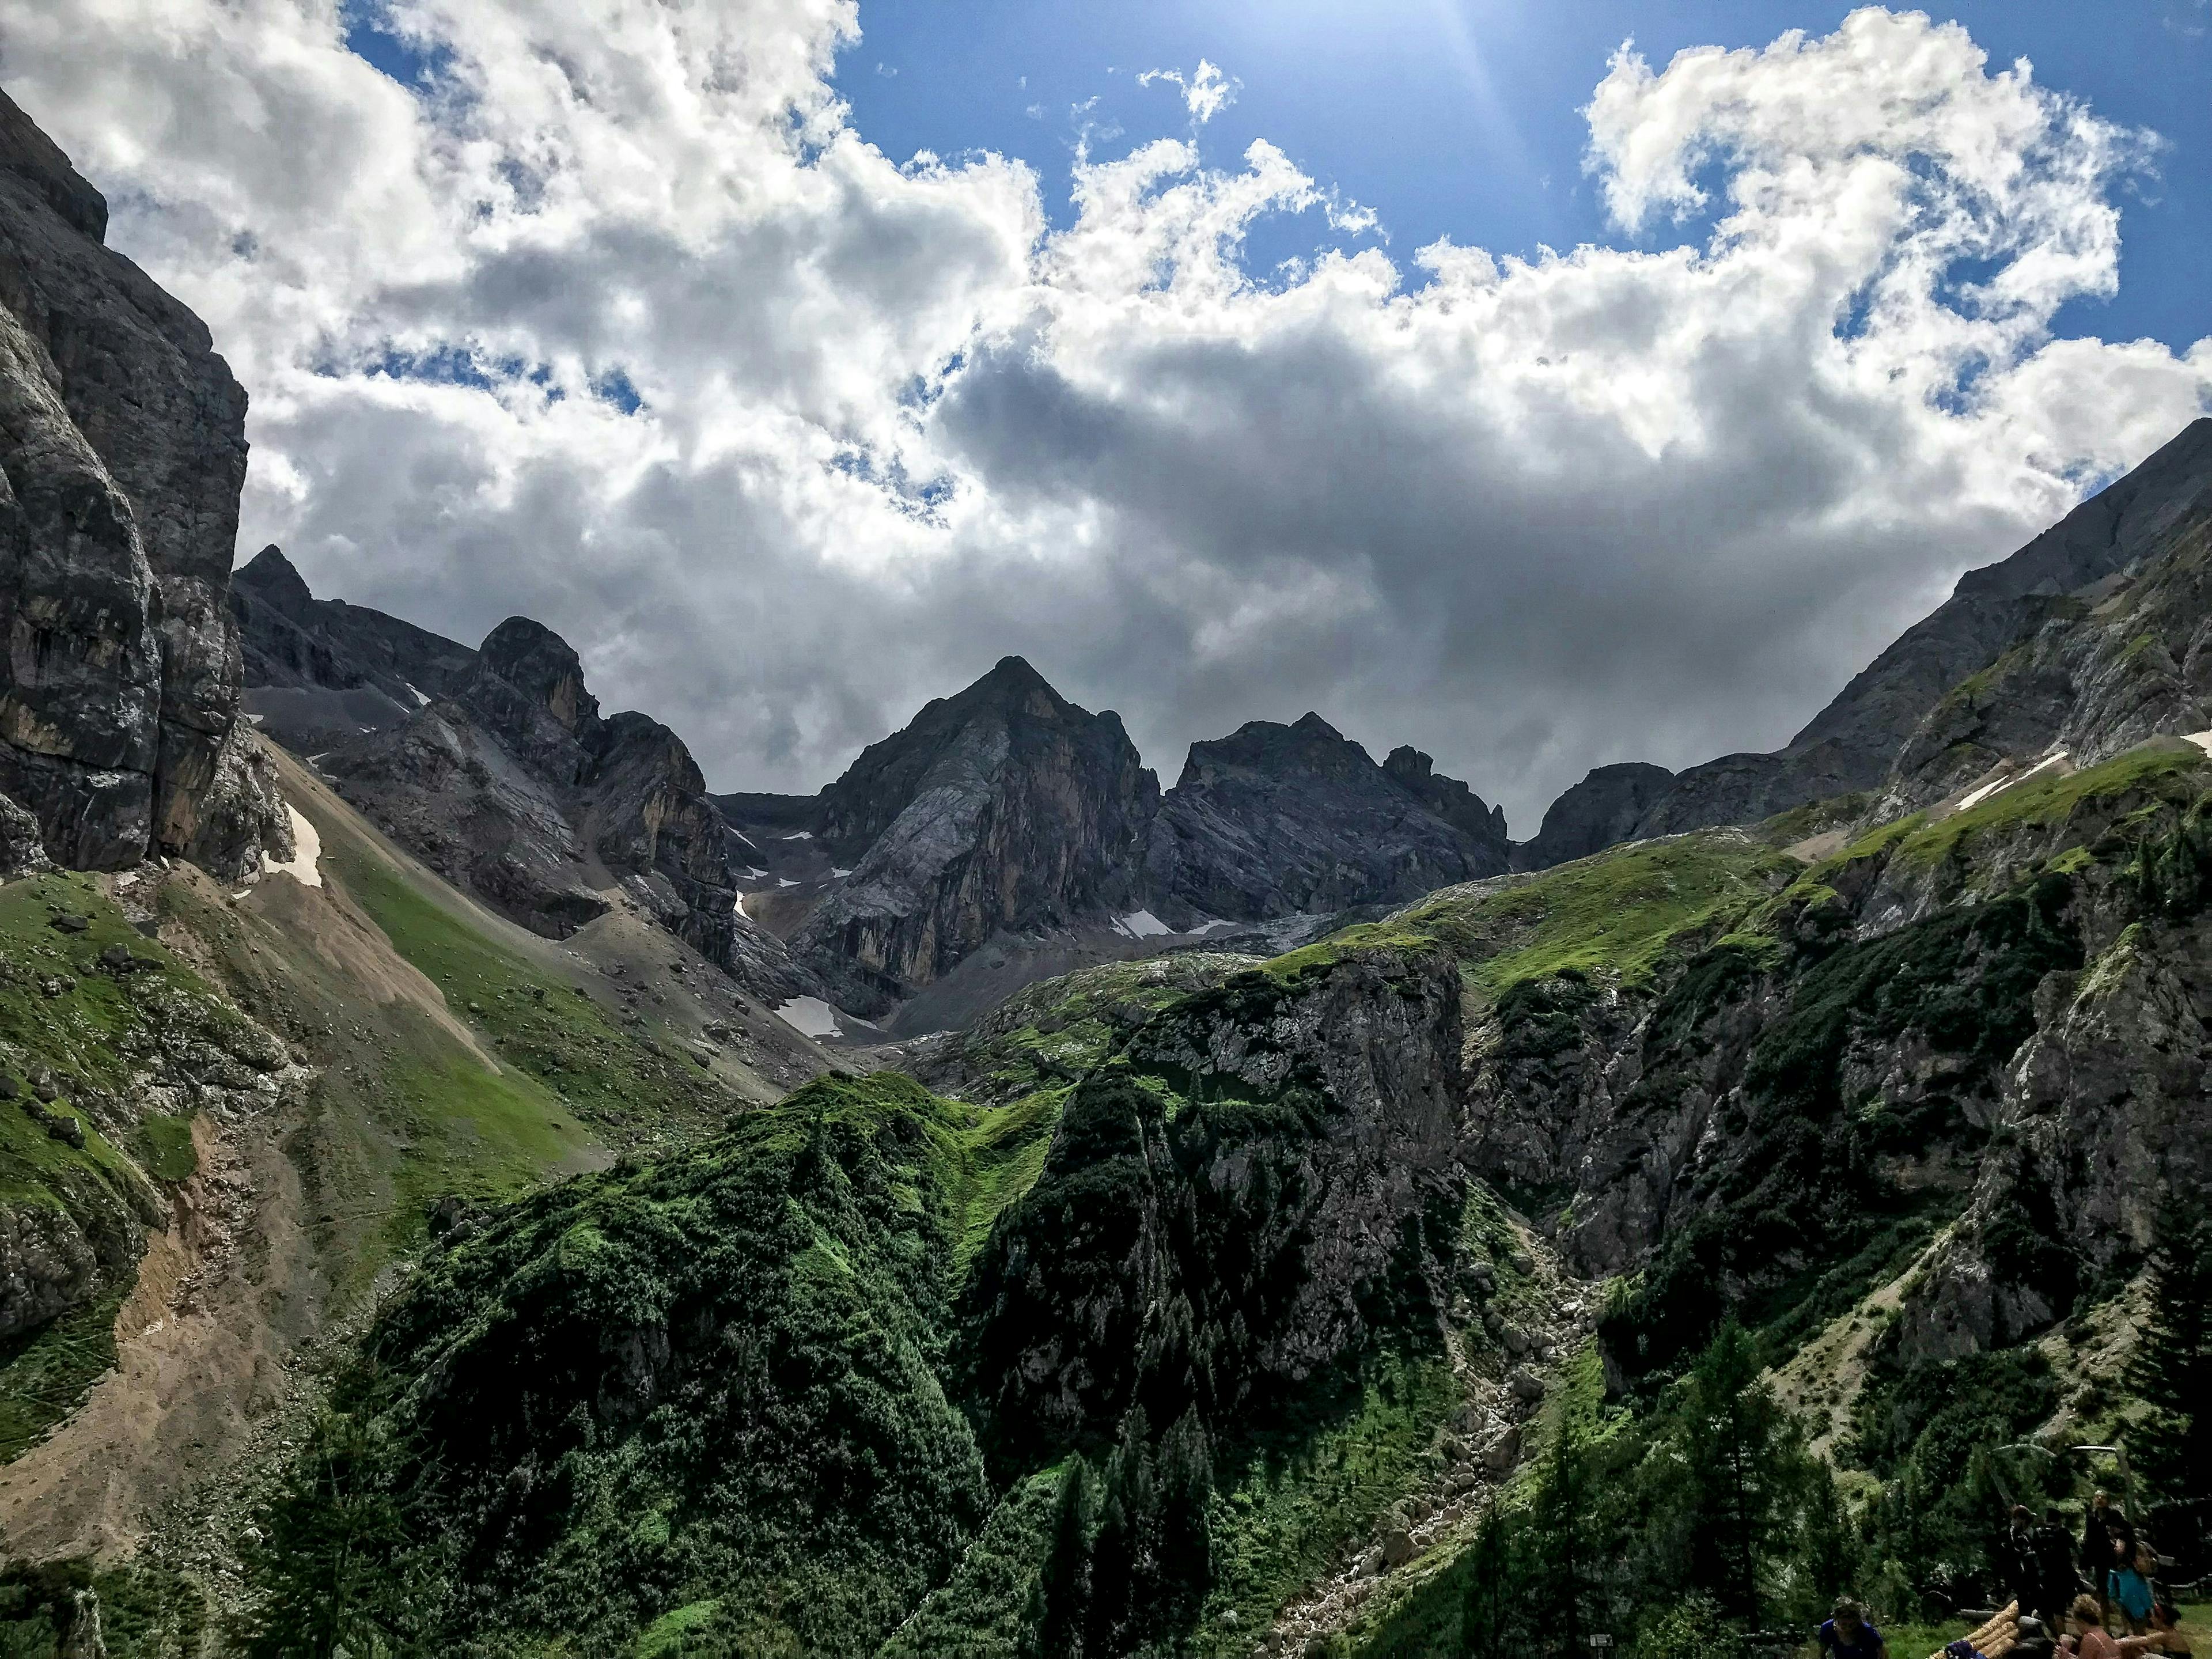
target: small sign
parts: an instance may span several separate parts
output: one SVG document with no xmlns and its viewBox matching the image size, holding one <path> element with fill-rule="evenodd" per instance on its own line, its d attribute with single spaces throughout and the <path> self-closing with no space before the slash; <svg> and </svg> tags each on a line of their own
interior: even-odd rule
<svg viewBox="0 0 2212 1659">
<path fill-rule="evenodd" d="M 1590 1633 L 1586 1638 L 1588 1645 L 1595 1650 L 1605 1650 L 1612 1648 L 1613 1644 L 1613 1638 L 1610 1633 Z"/>
</svg>

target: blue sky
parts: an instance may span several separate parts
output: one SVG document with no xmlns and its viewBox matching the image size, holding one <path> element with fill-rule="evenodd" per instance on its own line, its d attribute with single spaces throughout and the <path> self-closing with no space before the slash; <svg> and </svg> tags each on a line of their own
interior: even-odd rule
<svg viewBox="0 0 2212 1659">
<path fill-rule="evenodd" d="M 1272 141 L 1317 180 L 1376 210 L 1398 260 L 1442 234 L 1500 253 L 1619 241 L 1580 163 L 1588 136 L 1580 112 L 1614 49 L 1629 38 L 1656 69 L 1684 46 L 1762 46 L 1790 27 L 1826 33 L 1854 9 L 1850 4 L 1687 3 L 1584 0 L 1566 6 L 1519 0 L 1283 0 L 1279 3 L 1134 0 L 1097 7 L 1020 0 L 862 0 L 860 42 L 841 57 L 836 82 L 862 134 L 901 161 L 925 148 L 951 158 L 977 149 L 1021 157 L 1041 173 L 1048 210 L 1066 222 L 1069 163 L 1086 125 L 1099 154 L 1182 127 L 1173 87 L 1135 83 L 1140 71 L 1213 62 L 1243 83 L 1236 101 L 1204 128 L 1201 146 L 1212 164 L 1230 167 L 1255 137 Z M 2212 326 L 2212 8 L 2198 0 L 1988 0 L 1931 10 L 1965 24 L 1996 67 L 2026 57 L 2041 83 L 2087 100 L 2103 118 L 2155 131 L 2166 143 L 2155 178 L 2142 179 L 2124 209 L 2121 294 L 2111 301 L 2075 301 L 2057 318 L 2057 331 L 2188 345 Z M 1261 223 L 1249 253 L 1255 270 L 1341 239 L 1313 214 Z M 1654 228 L 1653 242 L 1681 240 L 1670 225 Z"/>
</svg>

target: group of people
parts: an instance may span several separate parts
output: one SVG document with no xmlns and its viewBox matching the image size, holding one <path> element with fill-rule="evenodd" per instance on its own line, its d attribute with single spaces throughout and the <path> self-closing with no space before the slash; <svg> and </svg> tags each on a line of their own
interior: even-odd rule
<svg viewBox="0 0 2212 1659">
<path fill-rule="evenodd" d="M 2041 1619 L 2062 1650 L 2086 1659 L 2124 1659 L 2150 1650 L 2184 1655 L 2191 1651 L 2173 1603 L 2159 1585 L 2157 1553 L 2106 1492 L 2094 1492 L 2077 1546 L 2052 1510 L 2039 1525 L 2026 1505 L 2014 1507 L 2008 1541 L 2009 1576 L 2021 1610 Z"/>
<path fill-rule="evenodd" d="M 2039 1619 L 2053 1635 L 2054 1659 L 2129 1659 L 2150 1651 L 2184 1656 L 2193 1652 L 2176 1607 L 2158 1581 L 2158 1556 L 2107 1493 L 2100 1490 L 2091 1502 L 2078 1546 L 2053 1510 L 2039 1523 L 2026 1506 L 2014 1507 L 2007 1547 L 2008 1573 L 2020 1612 Z M 1859 1602 L 1841 1599 L 1818 1632 L 1821 1659 L 1893 1659 L 1886 1642 Z"/>
</svg>

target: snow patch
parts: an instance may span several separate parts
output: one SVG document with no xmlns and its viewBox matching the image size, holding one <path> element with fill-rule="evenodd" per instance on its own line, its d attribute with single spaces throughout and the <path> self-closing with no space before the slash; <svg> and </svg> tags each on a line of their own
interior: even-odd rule
<svg viewBox="0 0 2212 1659">
<path fill-rule="evenodd" d="M 807 1036 L 817 1038 L 836 1035 L 839 1028 L 836 1011 L 822 999 L 810 996 L 801 996 L 779 1005 L 775 1011 L 787 1024 Z"/>
<path fill-rule="evenodd" d="M 403 680 L 402 683 L 405 689 L 415 699 L 418 708 L 427 706 L 431 699 L 411 684 Z"/>
<path fill-rule="evenodd" d="M 796 887 L 801 884 L 794 880 L 786 878 L 777 878 L 777 884 L 779 888 L 786 889 Z"/>
<path fill-rule="evenodd" d="M 851 869 L 836 867 L 833 866 L 831 875 L 833 878 L 849 878 L 853 872 Z"/>
<path fill-rule="evenodd" d="M 749 878 L 756 879 L 765 879 L 770 873 L 764 869 L 752 866 L 749 866 L 746 872 Z"/>
<path fill-rule="evenodd" d="M 2212 756 L 2212 729 L 2185 735 L 2183 740 L 2197 745 L 2209 756 Z"/>
<path fill-rule="evenodd" d="M 313 824 L 294 807 L 286 803 L 295 844 L 295 859 L 281 863 L 264 853 L 264 874 L 287 873 L 307 886 L 319 887 L 323 884 L 319 867 L 319 837 Z"/>
<path fill-rule="evenodd" d="M 1954 811 L 1960 812 L 1969 811 L 1998 793 L 2025 781 L 2068 759 L 2068 750 L 2059 750 L 2028 770 L 2015 776 L 1998 779 L 1974 791 L 1962 800 Z M 2208 754 L 2212 754 L 2212 748 L 2207 748 Z"/>
<path fill-rule="evenodd" d="M 1187 931 L 1189 937 L 1203 937 L 1216 932 L 1235 932 L 1243 925 L 1237 922 L 1223 919 L 1210 919 L 1196 927 Z"/>
<path fill-rule="evenodd" d="M 1175 932 L 1146 908 L 1117 917 L 1115 921 L 1117 930 L 1133 939 L 1171 935 Z"/>
<path fill-rule="evenodd" d="M 780 839 L 787 842 L 799 841 L 806 841 L 813 839 L 813 832 L 802 830 L 784 836 Z"/>
</svg>

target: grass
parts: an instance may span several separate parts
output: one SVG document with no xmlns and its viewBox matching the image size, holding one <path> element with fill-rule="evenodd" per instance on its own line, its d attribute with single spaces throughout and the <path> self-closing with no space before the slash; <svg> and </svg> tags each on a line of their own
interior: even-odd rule
<svg viewBox="0 0 2212 1659">
<path fill-rule="evenodd" d="M 73 1410 L 116 1359 L 112 1322 L 135 1281 L 146 1225 L 157 1223 L 166 1207 L 147 1177 L 173 1182 L 188 1177 L 195 1165 L 187 1122 L 158 1117 L 129 1137 L 128 1151 L 100 1133 L 83 1103 L 100 1097 L 125 1114 L 137 1082 L 159 1048 L 190 1045 L 213 1070 L 270 1059 L 266 1040 L 159 945 L 143 938 L 90 876 L 52 872 L 0 885 L 0 1064 L 21 1087 L 17 1099 L 0 1103 L 0 1212 L 13 1212 L 21 1227 L 74 1231 L 89 1246 L 98 1265 L 83 1300 L 0 1347 L 0 1462 L 18 1455 Z M 76 1120 L 85 1133 L 82 1148 L 51 1136 L 31 1111 L 30 1078 L 41 1070 L 52 1072 L 60 1096 L 45 1112 Z M 100 953 L 120 944 L 146 967 L 121 976 L 100 969 Z M 82 932 L 64 932 L 51 925 L 63 913 L 86 919 Z"/>
<path fill-rule="evenodd" d="M 0 1464 L 12 1460 L 43 1438 L 48 1431 L 75 1410 L 98 1380 L 114 1367 L 118 1357 L 113 1329 L 115 1318 L 131 1288 L 129 1282 L 113 1282 L 94 1297 L 40 1327 L 0 1346 Z"/>
<path fill-rule="evenodd" d="M 404 872 L 351 836 L 325 834 L 324 861 L 404 957 L 441 988 L 453 1012 L 483 1033 L 503 1059 L 594 1126 L 656 1135 L 701 1129 L 723 1118 L 739 1103 L 680 1053 L 624 1030 L 573 981 L 537 968 L 472 926 L 462 913 L 423 892 Z"/>
<path fill-rule="evenodd" d="M 1039 1176 L 1070 1090 L 1062 1088 L 1039 1090 L 1002 1109 L 970 1108 L 961 1133 L 965 1178 L 960 1188 L 961 1219 L 955 1264 L 962 1271 L 987 1242 L 1000 1214 L 1032 1187 Z"/>
<path fill-rule="evenodd" d="M 975 1659 L 975 1656 L 1012 1656 L 1020 1650 L 1033 1590 L 1048 1547 L 1054 1504 L 1063 1466 L 1055 1466 L 1018 1482 L 1003 1495 L 945 1583 L 939 1586 L 881 1650 L 879 1659 Z"/>
<path fill-rule="evenodd" d="M 1932 869 L 1963 854 L 1978 837 L 2027 828 L 2055 827 L 2068 821 L 2084 804 L 2136 793 L 2147 793 L 2154 802 L 2185 803 L 2202 793 L 2208 757 L 2192 744 L 2158 742 L 2142 745 L 2096 767 L 2066 776 L 2048 775 L 2013 785 L 1968 810 L 1931 823 L 1906 820 L 1896 828 L 1910 830 L 1899 838 L 1894 856 L 1907 868 Z"/>
<path fill-rule="evenodd" d="M 981 1082 L 977 1092 L 988 1100 L 1012 1100 L 1056 1085 L 1074 1082 L 1105 1057 L 1120 1032 L 1185 995 L 1255 965 L 1257 958 L 1226 952 L 1182 952 L 1163 959 L 1103 964 L 1027 988 L 986 1015 L 963 1044 L 963 1060 Z"/>
<path fill-rule="evenodd" d="M 137 1136 L 139 1146 L 141 1165 L 149 1176 L 173 1185 L 185 1182 L 198 1170 L 198 1156 L 192 1139 L 190 1115 L 150 1115 L 137 1125 Z"/>
<path fill-rule="evenodd" d="M 1194 1655 L 1226 1656 L 1248 1653 L 1255 1637 L 1300 1589 L 1324 1576 L 1352 1539 L 1368 1534 L 1384 1510 L 1417 1488 L 1431 1471 L 1434 1440 L 1461 1400 L 1459 1389 L 1443 1358 L 1384 1352 L 1370 1360 L 1346 1395 L 1220 1455 L 1217 1468 L 1218 1490 L 1210 1516 L 1216 1580 L 1189 1647 Z"/>
<path fill-rule="evenodd" d="M 1759 841 L 1732 832 L 1703 832 L 1619 848 L 1559 866 L 1522 884 L 1446 890 L 1377 926 L 1432 936 L 1458 953 L 1474 988 L 1494 1000 L 1517 983 L 1571 971 L 1614 975 L 1624 986 L 1644 985 L 1668 955 L 1679 951 L 1686 939 L 1720 931 L 1796 877 L 1801 866 Z"/>
</svg>

